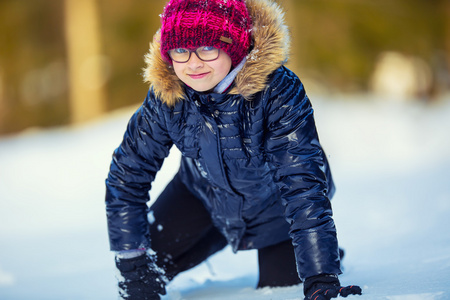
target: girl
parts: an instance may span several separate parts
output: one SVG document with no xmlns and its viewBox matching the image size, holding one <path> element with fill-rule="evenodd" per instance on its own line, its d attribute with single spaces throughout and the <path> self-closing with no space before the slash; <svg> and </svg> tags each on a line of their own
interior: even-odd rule
<svg viewBox="0 0 450 300">
<path fill-rule="evenodd" d="M 328 163 L 317 136 L 311 105 L 299 78 L 284 66 L 289 53 L 289 35 L 280 8 L 269 0 L 170 0 L 161 16 L 161 29 L 156 33 L 146 58 L 145 79 L 151 86 L 144 102 L 130 120 L 122 144 L 115 150 L 106 184 L 106 206 L 111 250 L 117 251 L 116 264 L 120 271 L 119 290 L 122 299 L 160 299 L 160 294 L 165 294 L 165 285 L 178 274 L 193 267 L 229 244 L 233 250 L 258 249 L 259 275 L 258 287 L 295 285 L 303 281 L 306 299 L 323 299 L 362 293 L 358 286 L 341 287 L 337 275 L 341 273 L 337 238 L 330 202 L 334 187 Z M 173 144 L 182 152 L 180 170 L 149 210 L 147 206 L 151 184 Z"/>
</svg>

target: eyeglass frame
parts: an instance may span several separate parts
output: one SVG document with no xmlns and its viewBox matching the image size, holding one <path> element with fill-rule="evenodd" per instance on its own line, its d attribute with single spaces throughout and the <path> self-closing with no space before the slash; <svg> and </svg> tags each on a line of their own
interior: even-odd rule
<svg viewBox="0 0 450 300">
<path fill-rule="evenodd" d="M 172 49 L 167 52 L 172 61 L 179 63 L 186 63 L 190 60 L 192 52 L 193 53 L 195 53 L 199 60 L 206 62 L 209 62 L 214 61 L 218 59 L 220 55 L 221 49 L 216 47 L 208 46 L 200 46 L 193 50 L 192 49 L 184 48 L 176 48 Z M 199 55 L 198 56 L 197 50 L 205 47 L 211 47 L 217 49 L 218 51 L 217 57 L 213 59 L 207 60 L 202 59 Z M 171 54 L 170 52 L 177 49 L 183 49 L 188 51 L 189 53 L 188 59 L 185 61 L 181 62 L 173 59 Z"/>
</svg>

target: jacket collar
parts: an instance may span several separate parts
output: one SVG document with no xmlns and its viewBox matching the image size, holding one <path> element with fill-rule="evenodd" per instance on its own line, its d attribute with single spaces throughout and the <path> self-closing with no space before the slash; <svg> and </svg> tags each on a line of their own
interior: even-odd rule
<svg viewBox="0 0 450 300">
<path fill-rule="evenodd" d="M 252 95 L 265 89 L 270 74 L 286 62 L 289 56 L 290 40 L 289 32 L 284 19 L 284 13 L 278 5 L 270 0 L 247 0 L 246 4 L 252 18 L 253 26 L 252 31 L 253 46 L 241 71 L 237 74 L 232 87 L 227 94 L 241 94 L 246 100 L 251 100 Z M 185 95 L 185 86 L 183 82 L 178 79 L 171 65 L 167 64 L 162 58 L 160 52 L 160 32 L 158 31 L 150 44 L 150 50 L 145 56 L 146 68 L 145 66 L 143 76 L 145 82 L 149 83 L 156 96 L 160 98 L 162 102 L 172 107 L 179 101 L 182 101 Z"/>
</svg>

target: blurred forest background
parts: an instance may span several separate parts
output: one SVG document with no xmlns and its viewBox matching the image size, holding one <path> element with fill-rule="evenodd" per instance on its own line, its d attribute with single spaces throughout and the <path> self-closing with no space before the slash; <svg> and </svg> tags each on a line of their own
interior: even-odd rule
<svg viewBox="0 0 450 300">
<path fill-rule="evenodd" d="M 159 25 L 159 17 L 166 0 L 63 0 L 59 1 L 37 0 L 0 0 L 0 135 L 15 133 L 29 128 L 57 126 L 93 120 L 105 113 L 122 107 L 142 103 L 148 88 L 141 79 L 141 70 L 144 66 L 143 57 L 153 36 Z M 292 32 L 293 40 L 291 59 L 288 66 L 298 74 L 310 93 L 334 94 L 375 93 L 382 99 L 398 99 L 431 103 L 450 90 L 450 0 L 277 0 L 287 10 L 286 18 Z"/>
</svg>

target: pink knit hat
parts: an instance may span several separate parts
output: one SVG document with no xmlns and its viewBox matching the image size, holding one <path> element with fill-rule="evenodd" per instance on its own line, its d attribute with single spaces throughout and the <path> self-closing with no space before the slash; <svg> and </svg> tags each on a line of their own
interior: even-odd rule
<svg viewBox="0 0 450 300">
<path fill-rule="evenodd" d="M 252 22 L 245 4 L 245 0 L 171 0 L 166 6 L 161 17 L 161 54 L 164 60 L 172 63 L 167 51 L 177 48 L 184 48 L 193 49 L 202 46 L 211 46 L 222 49 L 231 57 L 232 65 L 236 66 L 248 53 L 251 41 L 251 28 Z"/>
</svg>

